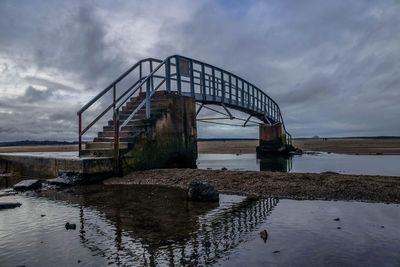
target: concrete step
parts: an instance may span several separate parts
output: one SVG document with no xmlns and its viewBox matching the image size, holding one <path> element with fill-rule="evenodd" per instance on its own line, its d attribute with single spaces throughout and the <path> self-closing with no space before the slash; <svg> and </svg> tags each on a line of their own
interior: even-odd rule
<svg viewBox="0 0 400 267">
<path fill-rule="evenodd" d="M 143 123 L 139 121 L 135 121 L 137 122 L 130 122 L 125 126 L 121 128 L 121 131 L 126 132 L 136 132 L 144 130 L 152 124 L 150 123 Z M 114 126 L 103 126 L 103 132 L 115 131 L 114 130 Z"/>
<path fill-rule="evenodd" d="M 81 151 L 81 156 L 86 157 L 113 157 L 114 155 L 114 150 L 112 149 L 105 148 L 103 149 L 85 149 Z"/>
<path fill-rule="evenodd" d="M 121 131 L 138 131 L 142 129 L 148 125 L 139 125 L 132 124 L 134 125 L 128 125 L 121 128 Z M 114 131 L 114 127 L 113 125 L 109 125 L 107 126 L 103 126 L 103 132 L 108 131 Z"/>
<path fill-rule="evenodd" d="M 135 109 L 143 100 L 139 101 L 130 101 L 126 103 L 123 107 L 128 107 L 132 109 Z"/>
<path fill-rule="evenodd" d="M 121 128 L 122 131 L 126 131 L 141 132 L 146 131 L 147 128 L 151 126 L 151 124 L 143 124 L 139 125 L 137 124 L 133 125 L 129 125 L 129 124 Z"/>
<path fill-rule="evenodd" d="M 114 142 L 114 137 L 95 137 L 93 141 L 94 142 Z M 121 137 L 119 138 L 120 142 L 133 143 L 135 143 L 137 140 L 137 136 L 133 136 L 135 137 Z"/>
<path fill-rule="evenodd" d="M 132 119 L 127 123 L 130 124 L 134 124 L 131 122 L 136 121 L 136 122 L 139 121 L 147 121 L 146 116 L 147 115 L 141 114 L 135 114 Z M 108 122 L 108 126 L 112 126 L 114 125 L 114 121 L 113 120 L 109 120 Z M 121 120 L 120 118 L 119 122 L 120 126 L 123 122 L 124 123 L 125 120 Z"/>
<path fill-rule="evenodd" d="M 138 134 L 143 131 L 121 131 L 120 130 L 119 135 L 121 138 L 129 137 L 133 137 L 138 135 Z M 115 132 L 113 131 L 103 131 L 105 132 L 100 132 L 98 133 L 98 137 L 114 137 Z"/>
<path fill-rule="evenodd" d="M 113 149 L 114 147 L 114 142 L 91 142 L 86 144 L 85 149 Z M 128 144 L 130 143 L 124 142 L 120 142 L 119 145 L 121 149 L 123 149 L 128 148 Z"/>
<path fill-rule="evenodd" d="M 132 119 L 146 119 L 146 111 L 144 110 L 139 110 L 133 117 Z M 121 121 L 125 121 L 131 114 L 131 113 L 124 112 L 119 114 L 119 118 Z M 160 115 L 162 112 L 159 110 L 152 110 L 151 112 L 151 116 Z"/>
<path fill-rule="evenodd" d="M 127 126 L 142 126 L 151 125 L 151 122 L 146 119 L 142 118 L 135 118 L 133 119 L 127 123 Z M 108 122 L 108 126 L 113 126 L 114 124 L 113 120 L 109 120 Z M 123 125 L 121 124 L 125 121 L 120 121 L 120 125 Z"/>
</svg>

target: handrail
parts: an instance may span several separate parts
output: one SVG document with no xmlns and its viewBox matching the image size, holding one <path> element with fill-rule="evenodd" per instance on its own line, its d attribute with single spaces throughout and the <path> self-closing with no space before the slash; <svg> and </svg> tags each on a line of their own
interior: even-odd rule
<svg viewBox="0 0 400 267">
<path fill-rule="evenodd" d="M 263 91 L 253 84 L 230 72 L 201 61 L 178 55 L 172 55 L 162 60 L 151 58 L 147 58 L 139 61 L 131 67 L 113 82 L 98 94 L 78 111 L 79 121 L 79 150 L 81 153 L 82 147 L 82 136 L 99 120 L 110 110 L 113 109 L 115 158 L 119 159 L 119 132 L 133 117 L 141 108 L 146 107 L 146 118 L 150 118 L 150 100 L 154 93 L 164 84 L 168 92 L 175 91 L 180 95 L 187 95 L 195 97 L 196 101 L 204 104 L 213 103 L 224 105 L 244 111 L 258 118 L 266 123 L 273 124 L 278 122 L 282 124 L 282 129 L 285 135 L 285 143 L 291 144 L 291 136 L 287 131 L 283 119 L 280 108 L 276 102 Z M 112 89 L 113 95 L 113 100 L 103 111 L 82 130 L 82 116 L 85 111 Z M 141 92 L 144 85 L 146 88 L 146 96 L 138 106 L 120 126 L 119 111 L 140 88 Z M 139 67 L 139 78 L 119 96 L 116 95 L 116 87 L 124 78 L 137 69 Z M 150 71 L 145 76 L 143 73 L 143 66 L 148 62 Z M 154 84 L 154 79 L 161 79 L 161 81 L 156 87 Z M 183 83 L 189 84 L 189 90 L 184 88 Z M 162 67 L 164 67 L 164 73 L 158 74 Z M 176 88 L 171 87 L 172 82 L 176 83 Z M 153 62 L 158 65 L 153 69 Z"/>
<path fill-rule="evenodd" d="M 162 62 L 160 60 L 152 58 L 147 58 L 139 61 L 130 68 L 113 82 L 103 90 L 90 101 L 86 104 L 77 112 L 79 116 L 79 114 L 81 114 L 97 101 L 98 99 L 106 93 L 110 91 L 114 85 L 115 85 L 119 82 L 129 74 L 140 65 L 145 62 L 152 61 L 158 62 L 158 61 Z"/>
<path fill-rule="evenodd" d="M 162 61 L 154 58 L 145 58 L 147 59 L 140 60 L 121 75 L 113 82 L 108 86 L 104 89 L 91 100 L 87 103 L 77 112 L 79 124 L 79 154 L 81 153 L 82 147 L 82 136 L 99 120 L 113 107 L 114 114 L 117 103 L 121 101 L 129 92 L 133 90 L 136 92 L 138 88 L 137 85 L 143 79 L 142 66 L 145 63 L 149 63 L 150 68 L 152 68 L 153 61 L 154 62 L 158 63 Z M 94 104 L 107 93 L 113 90 L 113 102 L 109 105 L 93 120 L 82 130 L 82 117 L 84 112 Z M 116 85 L 120 82 L 131 73 L 138 68 L 140 66 L 139 80 L 137 81 L 124 92 L 117 98 L 116 95 Z M 124 103 L 129 99 L 126 99 L 122 102 Z"/>
</svg>

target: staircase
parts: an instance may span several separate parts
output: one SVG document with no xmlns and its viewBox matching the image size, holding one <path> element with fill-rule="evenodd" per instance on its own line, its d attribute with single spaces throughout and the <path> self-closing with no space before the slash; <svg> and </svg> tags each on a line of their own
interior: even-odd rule
<svg viewBox="0 0 400 267">
<path fill-rule="evenodd" d="M 146 133 L 147 128 L 152 126 L 152 118 L 146 120 L 146 114 L 145 105 L 142 108 L 138 110 L 125 126 L 123 126 L 119 132 L 119 154 L 122 155 L 129 149 L 133 148 L 140 135 Z M 109 119 L 108 124 L 109 125 L 103 126 L 103 131 L 98 132 L 98 136 L 93 139 L 93 142 L 86 143 L 85 147 L 81 152 L 81 157 L 114 157 L 114 136 L 115 134 L 114 121 Z M 122 108 L 118 116 L 119 124 L 122 125 L 145 98 L 145 93 L 140 93 L 139 95 L 130 99 Z M 152 111 L 152 117 L 154 117 L 168 107 L 168 102 L 157 97 L 165 94 L 165 91 L 160 91 L 151 99 Z"/>
</svg>

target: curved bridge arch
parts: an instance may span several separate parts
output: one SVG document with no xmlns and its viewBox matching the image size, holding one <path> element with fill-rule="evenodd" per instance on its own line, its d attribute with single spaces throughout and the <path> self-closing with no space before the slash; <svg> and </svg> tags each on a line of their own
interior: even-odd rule
<svg viewBox="0 0 400 267">
<path fill-rule="evenodd" d="M 277 103 L 263 91 L 251 83 L 230 72 L 201 61 L 178 55 L 172 55 L 163 60 L 148 58 L 138 62 L 102 91 L 78 111 L 79 123 L 79 151 L 82 151 L 82 136 L 98 121 L 108 112 L 112 110 L 114 120 L 117 124 L 119 111 L 134 95 L 145 94 L 145 98 L 129 116 L 116 128 L 116 136 L 118 136 L 118 131 L 130 121 L 140 109 L 145 108 L 147 119 L 151 113 L 151 99 L 155 92 L 162 89 L 175 94 L 194 97 L 201 106 L 212 104 L 222 106 L 227 112 L 231 119 L 233 118 L 228 108 L 250 114 L 243 127 L 251 117 L 255 117 L 264 123 L 270 125 L 281 123 L 283 130 L 286 144 L 291 144 L 291 135 L 287 132 L 280 109 Z M 99 102 L 102 103 L 106 102 L 106 108 L 85 127 L 83 127 L 82 119 L 85 112 Z M 112 102 L 107 99 L 106 94 L 112 94 Z"/>
</svg>

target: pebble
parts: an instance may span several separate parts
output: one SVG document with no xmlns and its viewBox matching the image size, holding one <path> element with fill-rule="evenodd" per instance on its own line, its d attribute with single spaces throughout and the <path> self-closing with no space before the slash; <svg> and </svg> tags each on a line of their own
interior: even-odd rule
<svg viewBox="0 0 400 267">
<path fill-rule="evenodd" d="M 260 232 L 260 236 L 261 238 L 264 242 L 265 244 L 268 238 L 268 232 L 265 230 L 264 230 Z"/>
<path fill-rule="evenodd" d="M 76 224 L 73 224 L 68 222 L 65 224 L 65 228 L 68 230 L 76 230 Z"/>
</svg>

